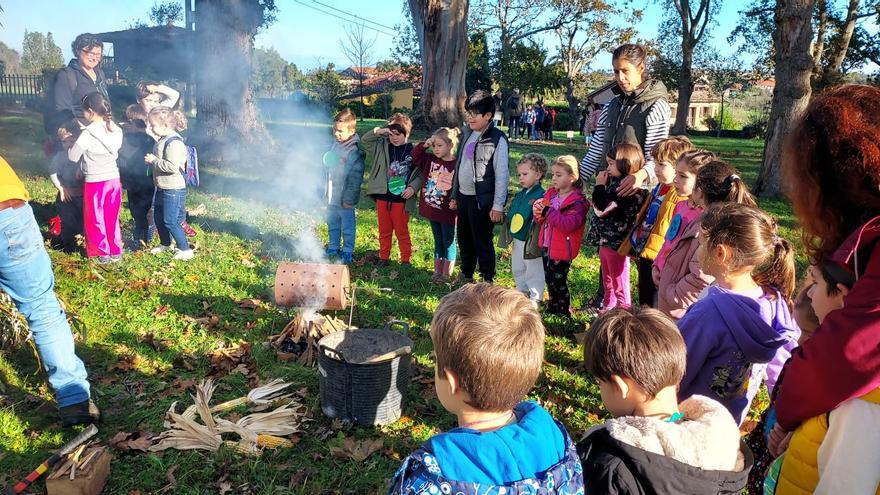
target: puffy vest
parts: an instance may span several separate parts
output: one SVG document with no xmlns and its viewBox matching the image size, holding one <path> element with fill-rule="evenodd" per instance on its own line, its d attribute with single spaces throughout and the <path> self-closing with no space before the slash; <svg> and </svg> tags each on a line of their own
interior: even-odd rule
<svg viewBox="0 0 880 495">
<path fill-rule="evenodd" d="M 830 412 L 813 417 L 801 424 L 793 434 L 784 458 L 777 482 L 775 495 L 805 495 L 812 494 L 819 482 L 818 463 L 818 450 L 821 445 L 828 430 L 828 419 Z M 856 400 L 863 400 L 875 404 L 880 404 L 880 387 Z M 880 486 L 875 493 L 880 494 Z"/>
<path fill-rule="evenodd" d="M 493 163 L 495 151 L 499 143 L 503 138 L 506 142 L 507 138 L 503 132 L 491 123 L 490 123 L 477 140 L 474 150 L 474 156 L 468 157 L 473 160 L 475 188 L 477 204 L 480 209 L 492 207 L 495 193 L 495 173 Z M 453 197 L 459 193 L 459 171 L 464 153 L 464 145 L 473 133 L 466 125 L 459 146 L 458 160 L 453 183 L 454 193 Z"/>
<path fill-rule="evenodd" d="M 621 245 L 617 252 L 622 255 L 636 256 L 649 260 L 654 260 L 665 241 L 665 236 L 672 219 L 676 204 L 683 199 L 677 193 L 673 186 L 664 196 L 655 216 L 653 224 L 649 233 L 639 232 L 643 224 L 654 200 L 653 194 L 647 198 L 640 211 L 634 229 Z M 633 246 L 633 240 L 638 235 L 641 246 Z M 646 234 L 648 239 L 643 239 Z"/>
<path fill-rule="evenodd" d="M 609 102 L 605 123 L 605 131 L 602 155 L 603 159 L 600 168 L 604 169 L 604 158 L 612 147 L 621 142 L 629 142 L 643 147 L 647 133 L 647 125 L 646 120 L 655 102 L 666 98 L 668 93 L 664 84 L 658 80 L 647 80 L 642 87 L 631 93 L 625 94 L 616 85 L 612 90 L 617 96 Z"/>
</svg>

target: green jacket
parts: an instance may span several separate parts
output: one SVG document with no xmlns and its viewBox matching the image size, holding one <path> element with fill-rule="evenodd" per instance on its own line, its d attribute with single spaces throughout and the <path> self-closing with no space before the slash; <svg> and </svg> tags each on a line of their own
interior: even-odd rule
<svg viewBox="0 0 880 495">
<path fill-rule="evenodd" d="M 546 192 L 539 182 L 528 189 L 522 189 L 513 197 L 508 214 L 510 228 L 512 237 L 522 241 L 526 241 L 533 219 L 533 213 L 532 206 L 535 200 L 542 198 Z M 517 219 L 518 214 L 523 219 L 521 224 Z"/>
<path fill-rule="evenodd" d="M 373 163 L 367 179 L 367 195 L 388 193 L 388 169 L 390 161 L 388 154 L 388 137 L 378 135 L 375 131 L 381 128 L 377 127 L 361 136 L 360 143 L 368 158 Z M 407 183 L 408 187 L 412 187 L 415 192 L 406 202 L 406 208 L 415 211 L 418 203 L 418 194 L 422 185 L 422 178 L 421 171 L 414 167 Z"/>
</svg>

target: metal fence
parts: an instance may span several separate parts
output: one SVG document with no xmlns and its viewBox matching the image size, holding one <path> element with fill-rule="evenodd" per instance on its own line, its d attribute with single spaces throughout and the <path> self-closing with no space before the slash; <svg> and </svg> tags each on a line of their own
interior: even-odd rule
<svg viewBox="0 0 880 495">
<path fill-rule="evenodd" d="M 38 100 L 41 96 L 45 87 L 45 80 L 43 75 L 13 74 L 0 75 L 0 100 L 7 101 L 20 101 L 24 102 Z"/>
</svg>

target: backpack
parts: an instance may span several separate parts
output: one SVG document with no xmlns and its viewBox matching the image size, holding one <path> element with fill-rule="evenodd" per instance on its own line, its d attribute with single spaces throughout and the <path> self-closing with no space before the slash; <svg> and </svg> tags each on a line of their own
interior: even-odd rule
<svg viewBox="0 0 880 495">
<path fill-rule="evenodd" d="M 511 109 L 516 109 L 519 107 L 519 103 L 520 101 L 519 97 L 511 97 L 508 101 L 508 107 Z"/>
<path fill-rule="evenodd" d="M 196 148 L 192 146 L 186 145 L 187 155 L 185 168 L 181 172 L 188 187 L 198 187 L 200 184 L 198 165 L 198 154 Z M 163 157 L 166 153 L 168 144 L 173 141 L 178 140 L 185 144 L 182 138 L 177 136 L 172 137 L 167 139 L 163 148 Z"/>
<path fill-rule="evenodd" d="M 76 75 L 73 70 L 67 70 L 68 67 L 59 68 L 51 77 L 46 77 L 47 84 L 44 90 L 44 99 L 42 103 L 42 111 L 44 127 L 45 132 L 51 137 L 54 138 L 61 123 L 59 122 L 58 113 L 55 108 L 55 86 L 58 79 L 62 77 L 66 78 L 68 84 L 73 93 L 77 85 Z"/>
</svg>

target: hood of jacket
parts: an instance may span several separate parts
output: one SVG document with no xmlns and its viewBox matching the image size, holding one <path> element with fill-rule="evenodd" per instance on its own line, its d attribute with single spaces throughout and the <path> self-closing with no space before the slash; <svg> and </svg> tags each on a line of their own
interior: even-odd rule
<svg viewBox="0 0 880 495">
<path fill-rule="evenodd" d="M 671 423 L 656 418 L 629 416 L 612 419 L 606 422 L 605 426 L 612 438 L 631 446 L 678 461 L 685 464 L 707 470 L 733 471 L 740 472 L 744 469 L 745 459 L 739 447 L 740 441 L 740 433 L 736 422 L 727 409 L 720 403 L 707 397 L 695 395 L 680 403 L 679 409 L 683 416 L 683 421 Z"/>
<path fill-rule="evenodd" d="M 771 361 L 779 348 L 789 341 L 792 328 L 791 322 L 786 322 L 789 312 L 783 306 L 787 304 L 782 296 L 772 299 L 765 297 L 759 302 L 749 297 L 733 293 L 715 286 L 709 286 L 706 299 L 714 305 L 725 326 L 748 360 L 755 363 L 766 363 Z M 783 321 L 778 321 L 777 316 L 781 317 Z M 765 318 L 772 322 L 769 325 Z"/>
<path fill-rule="evenodd" d="M 108 131 L 104 121 L 90 123 L 83 131 L 89 133 L 99 144 L 91 148 L 90 151 L 96 154 L 111 154 L 116 156 L 122 144 L 123 136 L 122 130 L 117 127 L 112 131 Z"/>
<path fill-rule="evenodd" d="M 338 153 L 344 157 L 347 157 L 348 153 L 358 150 L 358 147 L 360 142 L 360 138 L 355 132 L 352 137 L 345 141 L 341 143 L 334 141 L 332 145 L 332 150 Z"/>
<path fill-rule="evenodd" d="M 630 98 L 633 104 L 651 102 L 661 98 L 666 98 L 668 95 L 668 90 L 663 82 L 657 79 L 646 79 L 634 92 L 626 93 L 617 85 L 612 86 L 612 93 L 616 96 L 626 98 Z"/>
</svg>

